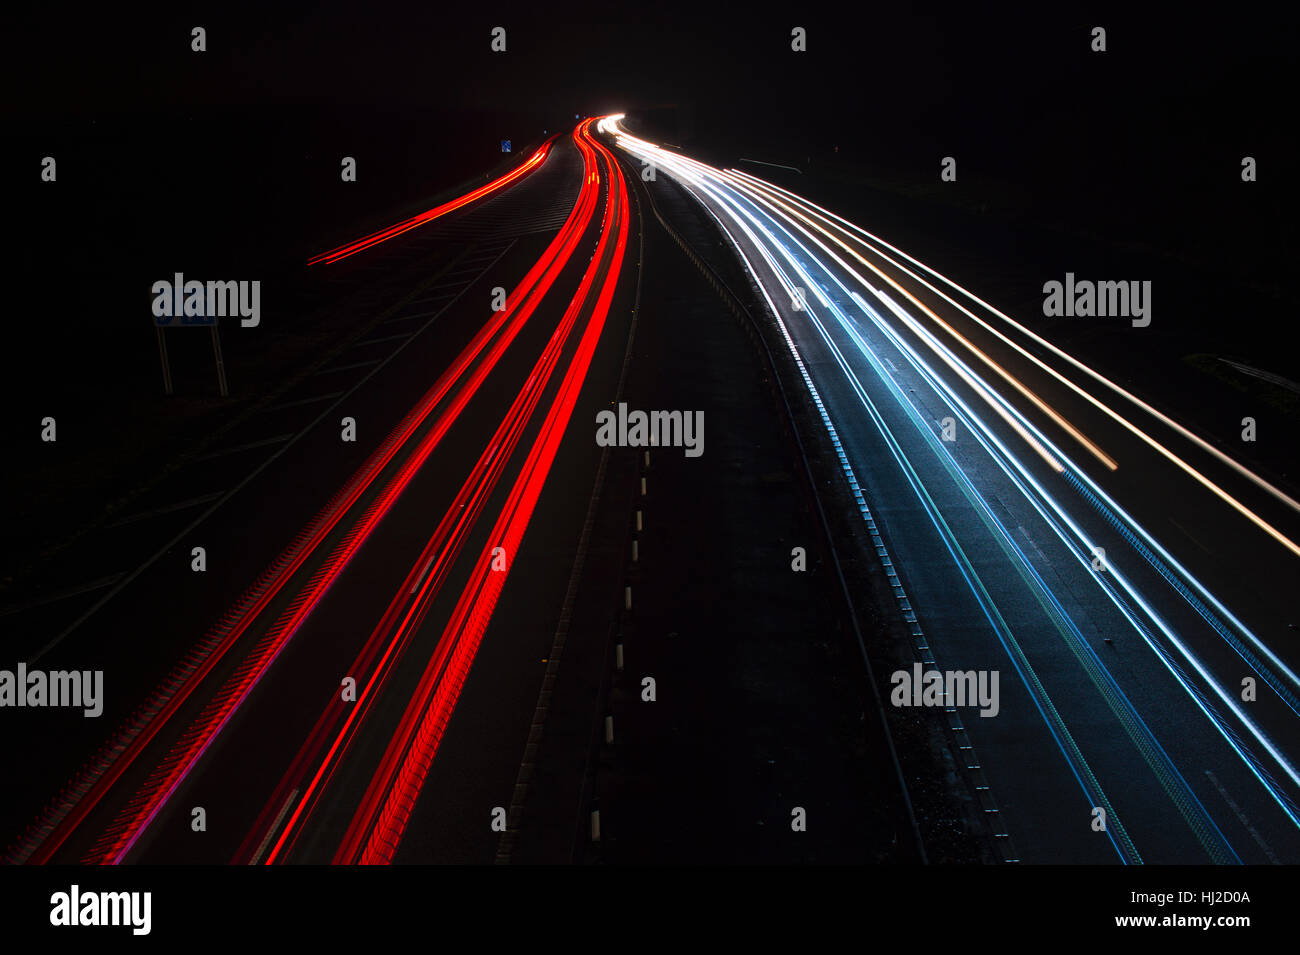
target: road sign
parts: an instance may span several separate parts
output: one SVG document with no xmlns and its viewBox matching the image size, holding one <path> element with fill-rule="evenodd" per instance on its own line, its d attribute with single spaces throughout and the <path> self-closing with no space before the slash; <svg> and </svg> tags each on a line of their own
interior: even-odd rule
<svg viewBox="0 0 1300 955">
<path fill-rule="evenodd" d="M 511 140 L 505 139 L 501 141 L 501 150 L 503 153 L 507 153 L 511 152 Z"/>
<path fill-rule="evenodd" d="M 198 327 L 215 326 L 217 322 L 217 315 L 183 315 L 177 316 L 165 315 L 163 316 L 155 316 L 155 323 L 160 327 Z"/>
<path fill-rule="evenodd" d="M 219 390 L 221 397 L 227 397 L 229 393 L 216 316 L 154 316 L 165 394 L 172 395 L 174 391 L 169 359 L 163 333 L 164 329 L 170 327 L 197 326 L 206 326 L 210 328 Z"/>
</svg>

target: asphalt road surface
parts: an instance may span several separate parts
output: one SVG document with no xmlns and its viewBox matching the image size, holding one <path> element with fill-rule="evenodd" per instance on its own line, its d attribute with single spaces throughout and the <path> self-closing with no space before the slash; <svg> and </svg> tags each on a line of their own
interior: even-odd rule
<svg viewBox="0 0 1300 955">
<path fill-rule="evenodd" d="M 657 167 L 660 190 L 684 188 L 713 213 L 775 316 L 774 338 L 786 341 L 842 449 L 845 475 L 861 489 L 861 515 L 878 534 L 881 558 L 896 567 L 900 608 L 914 612 L 916 659 L 930 669 L 1000 673 L 997 714 L 982 718 L 976 705 L 948 711 L 968 734 L 967 767 L 996 803 L 995 833 L 1005 834 L 1008 856 L 1035 862 L 1264 862 L 1296 858 L 1296 702 L 1293 596 L 1277 574 L 1296 559 L 1294 504 L 1234 466 L 1228 453 L 1136 403 L 1055 348 L 873 237 L 743 173 L 722 173 L 623 134 L 619 145 Z M 1251 701 L 1241 699 L 1247 676 L 1259 690 Z"/>
</svg>

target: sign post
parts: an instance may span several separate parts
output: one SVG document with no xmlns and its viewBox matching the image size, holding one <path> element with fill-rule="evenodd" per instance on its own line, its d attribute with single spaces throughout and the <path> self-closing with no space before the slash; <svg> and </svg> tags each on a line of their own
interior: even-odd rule
<svg viewBox="0 0 1300 955">
<path fill-rule="evenodd" d="M 228 397 L 229 393 L 220 342 L 217 318 L 209 315 L 189 316 L 155 316 L 155 321 L 165 394 L 172 395 L 174 391 L 168 356 L 163 332 L 165 328 L 173 326 L 209 326 L 211 334 L 219 391 L 221 397 Z"/>
<path fill-rule="evenodd" d="M 217 322 L 214 318 L 211 325 L 211 334 L 219 388 L 220 397 L 228 397 L 228 389 L 224 367 Z"/>
<path fill-rule="evenodd" d="M 162 372 L 165 394 L 169 396 L 173 394 L 173 387 L 165 341 L 163 334 L 163 328 L 162 324 L 156 324 L 156 329 Z"/>
</svg>

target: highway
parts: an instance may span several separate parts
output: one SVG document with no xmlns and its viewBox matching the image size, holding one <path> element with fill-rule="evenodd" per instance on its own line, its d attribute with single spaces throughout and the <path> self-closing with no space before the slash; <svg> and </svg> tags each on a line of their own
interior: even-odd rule
<svg viewBox="0 0 1300 955">
<path fill-rule="evenodd" d="M 956 780 L 998 862 L 1272 864 L 1300 859 L 1300 686 L 1295 597 L 1300 501 L 1235 459 L 1231 445 L 1182 423 L 913 256 L 785 188 L 740 170 L 715 168 L 631 134 L 611 115 L 550 138 L 495 180 L 310 258 L 303 286 L 320 299 L 384 278 L 363 309 L 364 331 L 214 437 L 214 447 L 164 483 L 159 505 L 109 525 L 98 545 L 123 568 L 77 599 L 23 608 L 16 637 L 30 666 L 104 666 L 110 688 L 103 721 L 69 723 L 65 750 L 39 749 L 50 725 L 28 712 L 8 754 L 33 766 L 17 799 L 33 822 L 7 842 L 7 863 L 278 865 L 584 860 L 585 811 L 605 800 L 608 861 L 683 859 L 705 844 L 712 859 L 924 859 L 891 736 L 911 707 L 930 707 L 950 744 Z M 623 395 L 625 379 L 641 397 L 710 421 L 707 467 L 687 455 L 656 471 L 635 452 L 602 450 L 590 429 Z M 873 672 L 816 631 L 859 632 L 834 601 L 827 558 L 835 549 L 876 574 L 875 612 L 891 621 L 861 635 L 863 655 L 899 666 Z M 768 366 L 753 363 L 706 261 L 741 276 L 789 410 L 760 395 Z M 675 694 L 647 710 L 609 660 L 614 632 Z M 788 841 L 789 791 L 855 827 Z M 854 528 L 790 588 L 789 538 L 806 542 L 846 520 Z M 899 681 L 932 672 L 967 675 L 992 697 L 945 700 Z M 699 798 L 736 803 L 751 807 L 724 827 L 692 818 Z M 832 470 L 833 488 L 800 483 L 806 446 Z M 189 548 L 200 540 L 214 557 L 211 576 L 190 573 Z M 730 726 L 727 759 L 696 720 Z M 654 323 L 633 350 L 644 283 Z M 627 497 L 641 481 L 629 559 Z M 649 246 L 676 257 L 641 275 Z M 676 232 L 667 221 L 687 207 L 699 217 Z M 902 660 L 883 635 L 901 620 Z M 618 714 L 620 751 L 598 710 Z M 520 833 L 528 797 L 541 825 Z M 609 461 L 619 483 L 601 504 Z M 145 629 L 139 650 L 120 636 Z M 766 500 L 783 510 L 756 522 Z"/>
<path fill-rule="evenodd" d="M 945 707 L 945 716 L 961 740 L 962 772 L 1006 861 L 1109 863 L 1267 863 L 1300 859 L 1300 743 L 1294 591 L 1300 506 L 1289 494 L 1235 462 L 1230 451 L 1143 402 L 1037 333 L 890 244 L 787 190 L 741 171 L 716 169 L 627 133 L 615 116 L 600 126 L 635 162 L 655 167 L 654 191 L 683 189 L 713 215 L 729 254 L 739 255 L 805 394 L 820 413 L 821 439 L 832 443 L 860 512 L 865 542 L 889 573 L 899 612 L 910 622 L 915 660 L 928 670 L 999 672 L 1001 695 L 996 715 L 980 716 L 977 708 Z"/>
<path fill-rule="evenodd" d="M 238 500 L 264 511 L 295 485 L 307 500 L 326 490 L 326 500 L 277 558 L 244 581 L 244 590 L 204 633 L 197 617 L 175 638 L 180 660 L 6 855 L 13 862 L 387 863 L 393 858 L 485 633 L 493 627 L 497 640 L 531 642 L 546 601 L 559 604 L 581 521 L 597 469 L 587 426 L 604 396 L 622 362 L 630 311 L 624 275 L 631 209 L 619 166 L 583 120 L 568 137 L 554 137 L 509 174 L 465 196 L 317 257 L 309 265 L 317 270 L 414 241 L 432 228 L 473 230 L 492 220 L 492 195 L 565 214 L 531 264 L 513 244 L 479 266 L 456 295 L 412 298 L 390 321 L 424 320 L 409 346 L 351 393 L 347 411 L 361 426 L 366 454 L 348 479 L 323 489 L 309 477 L 339 425 L 323 416 L 306 433 L 310 452 L 278 462 Z M 500 695 L 528 707 L 541 677 L 537 654 L 519 647 Z M 108 612 L 89 614 L 50 649 L 57 656 L 110 624 Z M 512 777 L 524 742 L 519 735 L 500 746 Z M 209 520 L 244 522 L 232 503 L 214 510 Z M 391 415 L 395 405 L 403 410 L 386 432 L 369 425 Z M 535 524 L 548 536 L 539 549 L 527 532 Z M 486 835 L 491 806 L 480 808 Z M 526 735 L 527 718 L 511 726 Z"/>
</svg>

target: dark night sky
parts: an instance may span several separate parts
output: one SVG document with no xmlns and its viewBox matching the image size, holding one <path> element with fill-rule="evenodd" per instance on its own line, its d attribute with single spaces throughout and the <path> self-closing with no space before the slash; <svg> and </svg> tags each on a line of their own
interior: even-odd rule
<svg viewBox="0 0 1300 955">
<path fill-rule="evenodd" d="M 11 20 L 4 69 L 22 96 L 10 104 L 25 112 L 234 104 L 322 104 L 417 109 L 443 104 L 496 108 L 508 103 L 539 110 L 576 105 L 591 112 L 616 103 L 631 109 L 687 100 L 703 111 L 760 108 L 825 118 L 833 113 L 889 123 L 915 116 L 1019 119 L 1055 105 L 1067 110 L 1078 97 L 1121 95 L 1151 106 L 1200 88 L 1226 90 L 1248 115 L 1264 97 L 1254 83 L 1272 71 L 1279 75 L 1295 49 L 1296 23 L 1273 21 L 1265 8 L 1244 16 L 1193 17 L 1185 12 L 1136 14 L 1119 5 L 1040 5 L 1014 13 L 955 8 L 944 12 L 912 12 L 899 5 L 798 4 L 778 13 L 747 13 L 745 5 L 682 5 L 680 17 L 661 4 L 594 6 L 501 4 L 364 4 L 335 2 L 315 5 L 289 4 L 237 14 L 223 4 L 166 4 L 155 14 L 124 6 L 73 12 L 53 7 L 30 8 Z M 1088 30 L 1099 23 L 1110 30 L 1110 50 L 1103 59 L 1087 53 Z M 189 52 L 188 31 L 196 23 L 208 29 L 209 53 L 199 58 Z M 809 29 L 809 51 L 800 57 L 789 53 L 789 28 L 797 24 Z M 499 24 L 509 32 L 509 52 L 503 56 L 488 51 L 488 31 Z"/>
<path fill-rule="evenodd" d="M 817 151 L 841 146 L 885 165 L 933 164 L 933 155 L 960 152 L 998 178 L 1032 176 L 1045 163 L 1066 161 L 1125 182 L 1124 165 L 1156 171 L 1193 153 L 1268 154 L 1272 165 L 1294 163 L 1294 124 L 1276 110 L 1283 90 L 1293 88 L 1298 19 L 1254 9 L 1249 16 L 1192 16 L 1183 7 L 1136 13 L 1123 4 L 1035 5 L 1019 10 L 802 3 L 774 12 L 747 12 L 748 5 L 687 5 L 365 4 L 336 2 L 233 12 L 224 4 L 160 5 L 158 14 L 119 6 L 75 12 L 44 6 L 17 13 L 2 66 L 10 90 L 8 136 L 16 129 L 85 134 L 87 117 L 209 115 L 279 118 L 303 113 L 392 117 L 394 125 L 463 111 L 506 116 L 511 123 L 550 127 L 581 113 L 673 107 L 667 120 L 680 137 L 721 129 L 757 146 L 771 139 Z M 235 118 L 210 129 L 219 149 L 248 136 Z M 810 50 L 797 55 L 788 48 L 791 25 L 807 27 Z M 1109 31 L 1107 54 L 1089 52 L 1089 31 L 1099 23 Z M 188 30 L 197 23 L 208 30 L 208 53 L 191 53 Z M 499 25 L 508 29 L 508 53 L 490 52 L 489 31 Z"/>
<path fill-rule="evenodd" d="M 829 156 L 901 182 L 933 183 L 940 155 L 961 156 L 964 190 L 1018 190 L 1047 217 L 1076 221 L 1082 231 L 1168 247 L 1223 233 L 1223 254 L 1254 280 L 1290 290 L 1283 268 L 1299 245 L 1294 220 L 1296 141 L 1291 100 L 1298 21 L 1255 8 L 1248 15 L 1191 15 L 1183 8 L 1135 13 L 1122 4 L 1029 5 L 1017 11 L 865 4 L 679 5 L 370 4 L 334 2 L 240 12 L 225 3 L 77 9 L 33 5 L 10 13 L 0 71 L 6 82 L 3 175 L 20 186 L 12 204 L 15 225 L 26 237 L 15 267 L 63 283 L 70 264 L 104 277 L 85 284 L 89 301 L 115 282 L 124 290 L 161 268 L 260 271 L 263 263 L 296 263 L 402 206 L 476 176 L 500 162 L 499 138 L 525 145 L 572 122 L 574 114 L 624 109 L 646 129 L 718 163 L 751 156 L 790 161 Z M 1261 157 L 1260 187 L 1244 194 L 1236 176 L 1243 154 Z M 33 171 L 51 153 L 60 156 L 59 189 L 44 189 Z M 340 190 L 337 166 L 342 155 L 359 157 L 359 182 Z M 1108 28 L 1108 53 L 1089 52 L 1093 25 Z M 790 52 L 790 27 L 808 29 L 808 53 Z M 508 53 L 490 52 L 490 29 L 508 29 Z M 208 52 L 190 52 L 193 25 L 207 28 Z"/>
<path fill-rule="evenodd" d="M 961 154 L 992 179 L 1018 180 L 1063 165 L 1110 178 L 1120 191 L 1134 178 L 1182 177 L 1205 156 L 1230 163 L 1249 153 L 1266 155 L 1276 183 L 1294 166 L 1295 137 L 1282 92 L 1293 88 L 1300 18 L 1253 9 L 1249 16 L 1195 16 L 1178 7 L 1135 13 L 1124 4 L 1027 5 L 1021 10 L 801 3 L 785 9 L 744 5 L 384 4 L 330 3 L 233 12 L 226 4 L 160 5 L 156 14 L 125 6 L 70 12 L 54 7 L 27 8 L 9 25 L 9 47 L 1 65 L 10 91 L 6 137 L 33 131 L 85 136 L 89 117 L 111 126 L 115 117 L 156 118 L 156 146 L 170 145 L 167 116 L 216 116 L 205 137 L 215 150 L 257 140 L 240 122 L 315 115 L 342 130 L 353 116 L 384 117 L 391 128 L 435 124 L 453 113 L 500 117 L 516 138 L 569 121 L 575 113 L 658 110 L 665 131 L 683 139 L 720 130 L 755 149 L 770 141 L 791 152 L 842 149 L 888 167 L 933 166 L 935 154 Z M 197 23 L 208 30 L 208 53 L 191 53 L 188 30 Z M 1108 28 L 1108 53 L 1090 53 L 1089 34 L 1095 24 Z M 808 29 L 808 53 L 791 53 L 788 38 L 793 24 Z M 508 29 L 507 54 L 489 51 L 491 27 Z"/>
</svg>

